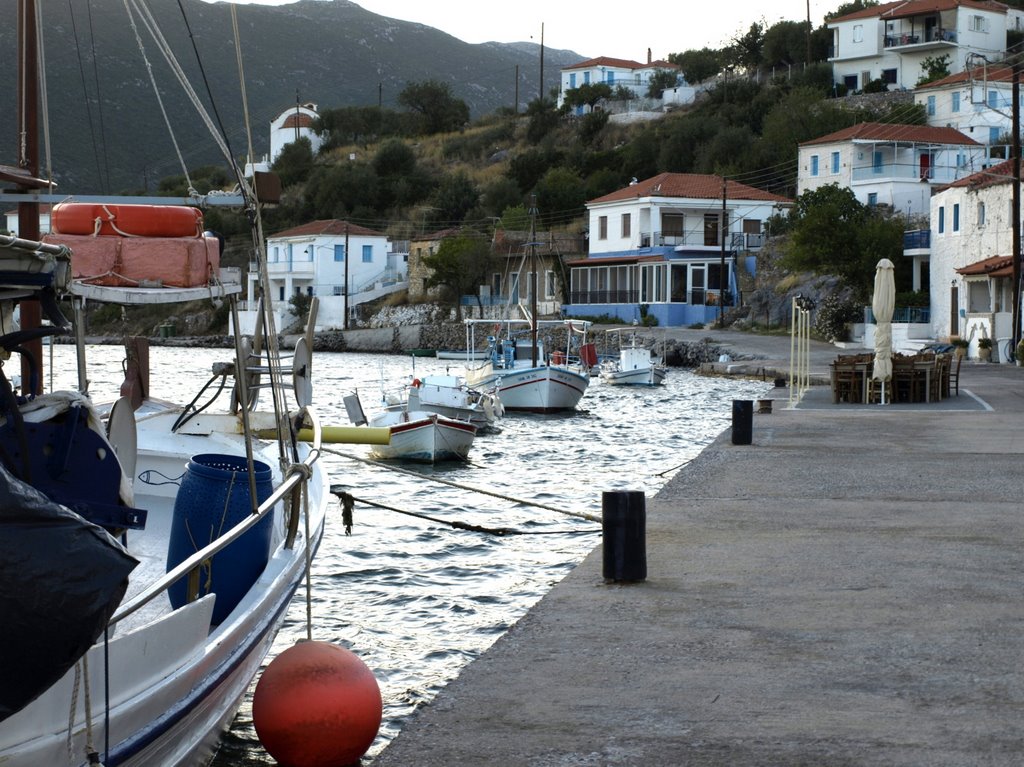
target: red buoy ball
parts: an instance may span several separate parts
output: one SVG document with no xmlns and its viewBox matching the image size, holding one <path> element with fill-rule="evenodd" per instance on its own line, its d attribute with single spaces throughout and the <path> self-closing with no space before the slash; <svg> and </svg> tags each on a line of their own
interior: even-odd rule
<svg viewBox="0 0 1024 767">
<path fill-rule="evenodd" d="M 375 740 L 382 718 L 382 700 L 378 684 L 372 672 L 355 654 L 346 649 L 326 642 L 306 641 L 297 644 L 277 656 L 264 671 L 255 689 L 252 708 L 256 732 L 266 751 L 284 767 L 345 767 L 356 763 Z"/>
</svg>

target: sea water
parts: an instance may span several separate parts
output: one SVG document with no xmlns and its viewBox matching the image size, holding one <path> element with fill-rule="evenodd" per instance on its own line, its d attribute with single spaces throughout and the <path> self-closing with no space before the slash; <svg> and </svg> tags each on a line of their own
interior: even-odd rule
<svg viewBox="0 0 1024 767">
<path fill-rule="evenodd" d="M 329 445 L 325 458 L 331 481 L 356 498 L 353 533 L 346 536 L 339 505 L 332 507 L 311 577 L 312 638 L 340 644 L 356 653 L 375 674 L 384 702 L 383 724 L 364 764 L 384 748 L 418 707 L 427 703 L 474 658 L 481 654 L 575 565 L 600 543 L 600 524 L 578 515 L 600 516 L 603 491 L 640 490 L 652 498 L 666 481 L 730 424 L 732 400 L 763 398 L 771 383 L 703 376 L 671 368 L 662 387 L 608 386 L 595 377 L 575 413 L 553 415 L 506 414 L 498 432 L 478 435 L 467 462 L 428 467 L 368 460 L 366 445 Z M 461 363 L 394 355 L 318 352 L 313 359 L 314 407 L 324 425 L 349 424 L 342 396 L 356 392 L 367 415 L 380 406 L 382 389 L 392 390 L 415 375 L 462 372 Z M 215 362 L 231 361 L 230 349 L 151 348 L 151 394 L 170 400 L 204 406 L 213 389 L 200 395 Z M 259 744 L 251 719 L 251 688 L 213 763 L 217 767 L 275 764 Z M 115 345 L 90 347 L 90 389 L 99 401 L 122 381 L 123 350 Z M 306 595 L 301 586 L 267 660 L 306 636 Z M 74 387 L 74 348 L 57 345 L 43 352 L 57 388 Z M 513 532 L 502 535 L 453 529 L 452 521 Z M 226 391 L 213 408 L 226 408 Z M 499 496 L 474 492 L 477 487 Z"/>
</svg>

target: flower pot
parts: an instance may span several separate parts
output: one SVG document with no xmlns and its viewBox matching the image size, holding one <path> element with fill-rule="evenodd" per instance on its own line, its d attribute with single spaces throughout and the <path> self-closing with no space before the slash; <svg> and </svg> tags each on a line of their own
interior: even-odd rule
<svg viewBox="0 0 1024 767">
<path fill-rule="evenodd" d="M 979 361 L 986 362 L 990 361 L 991 355 L 991 348 L 979 348 L 978 353 Z"/>
</svg>

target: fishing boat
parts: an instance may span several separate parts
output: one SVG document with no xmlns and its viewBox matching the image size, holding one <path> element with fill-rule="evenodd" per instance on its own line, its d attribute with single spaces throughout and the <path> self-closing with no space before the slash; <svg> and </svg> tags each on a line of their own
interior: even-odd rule
<svg viewBox="0 0 1024 767">
<path fill-rule="evenodd" d="M 467 363 L 465 378 L 468 386 L 475 388 L 498 387 L 505 411 L 554 413 L 576 409 L 590 382 L 590 368 L 597 363 L 596 349 L 586 341 L 590 322 L 580 320 L 508 320 L 498 323 L 486 320 L 466 319 L 467 332 L 472 340 L 479 327 L 494 327 L 494 333 L 488 336 L 488 355 L 484 360 Z M 540 331 L 557 328 L 564 331 L 566 343 L 548 354 Z"/>
<path fill-rule="evenodd" d="M 167 222 L 156 208 L 143 203 L 114 211 L 109 231 L 39 234 L 38 203 L 61 201 L 40 178 L 30 150 L 4 180 L 20 188 L 20 237 L 0 236 L 0 345 L 11 358 L 0 370 L 0 492 L 3 496 L 0 613 L 4 626 L 0 655 L 5 659 L 0 686 L 0 763 L 6 767 L 206 764 L 266 655 L 322 538 L 329 495 L 326 473 L 319 462 L 321 431 L 312 403 L 310 343 L 299 344 L 291 365 L 279 355 L 270 300 L 265 301 L 258 333 L 248 338 L 238 335 L 225 360 L 195 384 L 195 399 L 180 405 L 163 398 L 169 382 L 150 376 L 147 338 L 126 338 L 123 383 L 108 397 L 94 390 L 84 324 L 85 302 L 150 306 L 197 300 L 226 301 L 236 319 L 241 276 L 219 266 L 220 242 L 204 233 L 201 210 L 181 206 L 169 218 L 189 223 L 185 232 Z M 73 333 L 76 345 L 77 385 L 73 390 L 44 392 L 40 338 Z M 253 222 L 253 256 L 267 285 L 259 201 L 239 173 L 242 203 Z M 22 49 L 34 45 L 33 2 L 19 3 Z M 96 214 L 72 206 L 65 209 L 72 229 Z M 15 391 L 6 372 L 20 361 L 22 386 Z M 128 236 L 127 222 L 148 227 L 141 236 Z M 297 441 L 300 427 L 313 431 L 310 443 Z M 276 439 L 258 439 L 255 430 L 269 428 Z M 268 392 L 273 406 L 260 408 L 261 394 Z"/>
<path fill-rule="evenodd" d="M 611 385 L 630 385 L 653 386 L 663 384 L 667 370 L 660 359 L 654 357 L 652 350 L 639 343 L 635 331 L 631 329 L 614 328 L 607 331 L 608 335 L 616 337 L 618 345 L 618 354 L 605 359 L 599 367 L 599 375 L 602 382 Z M 630 337 L 628 343 L 622 343 L 622 335 L 628 331 Z"/>
<path fill-rule="evenodd" d="M 399 459 L 419 463 L 431 464 L 449 461 L 463 461 L 467 459 L 477 432 L 477 427 L 468 421 L 459 420 L 424 411 L 403 409 L 382 411 L 369 419 L 369 425 L 373 427 L 387 427 L 390 432 L 390 441 L 386 444 L 371 444 L 370 455 L 379 459 Z"/>
<path fill-rule="evenodd" d="M 354 392 L 343 397 L 343 401 L 350 420 L 357 427 L 367 426 L 386 432 L 387 440 L 365 440 L 370 446 L 370 456 L 379 459 L 397 459 L 420 463 L 434 463 L 466 460 L 478 428 L 467 420 L 455 419 L 422 410 L 413 410 L 403 403 L 400 407 L 390 408 L 386 406 L 386 395 L 384 395 L 385 407 L 370 417 L 365 415 L 358 392 Z"/>
<path fill-rule="evenodd" d="M 420 410 L 471 423 L 481 432 L 496 430 L 504 411 L 498 387 L 494 386 L 487 390 L 481 390 L 470 387 L 463 377 L 445 374 L 416 376 L 397 392 L 389 392 L 384 395 L 385 408 L 394 411 L 408 410 L 413 411 Z"/>
</svg>

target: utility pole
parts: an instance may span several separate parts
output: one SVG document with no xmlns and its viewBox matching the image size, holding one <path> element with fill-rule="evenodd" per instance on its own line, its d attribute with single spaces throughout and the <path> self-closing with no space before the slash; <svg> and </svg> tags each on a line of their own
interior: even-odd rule
<svg viewBox="0 0 1024 767">
<path fill-rule="evenodd" d="M 518 115 L 519 91 L 519 64 L 515 65 L 514 86 L 515 99 L 514 114 Z"/>
<path fill-rule="evenodd" d="M 531 194 L 529 213 L 531 224 L 530 236 L 531 272 L 528 279 L 528 283 L 531 295 L 531 344 L 532 348 L 531 359 L 531 367 L 538 367 L 538 330 L 537 319 L 536 238 L 536 218 L 537 214 L 536 201 L 536 194 Z"/>
<path fill-rule="evenodd" d="M 344 312 L 343 325 L 343 330 L 349 330 L 349 263 L 350 259 L 349 242 L 349 224 L 346 220 L 345 227 L 345 241 L 344 264 L 344 295 L 343 308 Z"/>
<path fill-rule="evenodd" d="M 806 6 L 807 8 L 807 24 L 806 51 L 806 55 L 805 68 L 811 64 L 811 41 L 812 29 L 810 9 L 810 0 L 807 0 Z"/>
<path fill-rule="evenodd" d="M 723 174 L 722 181 L 722 202 L 720 232 L 721 245 L 720 256 L 720 263 L 718 313 L 718 324 L 721 328 L 724 324 L 724 314 L 725 288 L 727 283 L 726 276 L 725 258 L 726 250 L 726 238 L 728 234 L 727 207 L 727 180 Z"/>
<path fill-rule="evenodd" d="M 297 142 L 300 137 L 300 121 L 301 117 L 300 106 L 300 94 L 298 88 L 296 88 L 296 108 L 295 131 L 295 141 Z"/>
<path fill-rule="evenodd" d="M 35 0 L 18 3 L 18 32 L 23 53 L 18 62 L 18 155 L 18 168 L 26 173 L 29 178 L 17 187 L 22 191 L 31 191 L 39 172 L 38 110 L 39 96 L 37 32 Z M 26 394 L 41 394 L 43 381 L 42 368 L 42 341 L 37 338 L 22 343 L 28 353 L 21 355 L 22 392 Z M 19 238 L 39 241 L 40 234 L 38 202 L 18 203 Z M 24 300 L 19 303 L 20 311 L 20 326 L 22 330 L 41 327 L 42 314 L 39 302 L 35 300 Z M 29 391 L 28 386 L 37 371 L 38 375 L 36 391 Z M 32 357 L 38 362 L 38 370 L 33 372 Z"/>
<path fill-rule="evenodd" d="M 1020 118 L 1020 59 L 1016 58 L 1012 66 L 1012 157 L 1013 177 L 1012 200 L 1012 277 L 1013 289 L 1012 330 L 1011 334 L 1014 352 L 1021 337 L 1020 327 L 1021 293 L 1021 219 L 1020 215 L 1021 197 Z"/>
<path fill-rule="evenodd" d="M 543 102 L 544 94 L 544 24 L 543 21 L 541 26 L 540 47 L 540 66 L 539 89 L 539 100 Z"/>
</svg>

